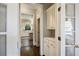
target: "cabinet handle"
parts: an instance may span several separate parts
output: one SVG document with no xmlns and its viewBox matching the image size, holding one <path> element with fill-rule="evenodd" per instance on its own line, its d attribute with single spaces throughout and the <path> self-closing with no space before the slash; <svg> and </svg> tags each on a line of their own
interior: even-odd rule
<svg viewBox="0 0 79 59">
<path fill-rule="evenodd" d="M 58 10 L 59 13 L 61 11 L 61 7 L 59 7 Z"/>
<path fill-rule="evenodd" d="M 58 35 L 58 40 L 61 41 L 61 37 L 59 36 Z"/>
</svg>

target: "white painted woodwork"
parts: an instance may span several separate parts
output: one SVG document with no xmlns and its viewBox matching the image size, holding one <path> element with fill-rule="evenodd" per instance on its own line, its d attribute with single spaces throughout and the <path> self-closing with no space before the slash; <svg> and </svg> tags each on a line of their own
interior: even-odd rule
<svg viewBox="0 0 79 59">
<path fill-rule="evenodd" d="M 57 47 L 56 49 L 55 39 L 54 38 L 46 37 L 44 39 L 44 52 L 45 56 L 56 56 L 57 55 L 56 52 Z"/>
<path fill-rule="evenodd" d="M 55 29 L 55 27 L 56 23 L 55 25 L 56 21 L 55 23 L 56 18 L 55 13 L 56 15 L 56 4 L 53 5 L 47 9 L 47 29 Z"/>
<path fill-rule="evenodd" d="M 7 3 L 7 47 L 6 51 L 7 49 L 6 55 L 9 56 L 19 56 L 20 54 L 20 44 L 19 31 L 19 4 L 17 3 L 11 4 L 13 3 L 9 3 L 8 5 Z"/>
<path fill-rule="evenodd" d="M 72 56 L 72 54 L 74 54 L 74 56 L 79 56 L 79 4 L 74 4 L 75 5 L 75 10 L 73 10 L 73 5 L 71 4 L 68 6 L 68 12 L 67 13 L 64 12 L 67 10 L 65 7 L 66 6 L 66 4 L 61 4 L 61 11 L 62 13 L 61 13 L 61 55 L 66 56 L 66 53 L 69 55 L 71 55 Z M 75 31 L 73 31 L 75 33 L 75 38 L 74 39 L 75 44 L 72 45 L 72 44 L 68 45 L 65 44 L 66 40 L 65 40 L 65 28 L 64 28 L 64 25 L 65 25 L 65 18 L 75 18 Z M 68 53 L 66 52 L 66 46 L 69 49 L 69 52 Z M 73 16 L 74 14 L 73 12 L 75 12 L 75 16 Z M 67 14 L 67 15 L 66 15 Z M 78 45 L 78 46 L 77 45 Z M 73 49 L 74 49 L 74 50 Z"/>
<path fill-rule="evenodd" d="M 59 53 L 61 52 L 59 52 L 60 51 L 60 42 L 59 43 L 58 36 L 60 36 L 60 26 L 59 25 L 60 23 L 59 23 L 60 18 L 59 15 L 61 15 L 58 13 L 59 12 L 58 9 L 60 7 L 59 4 L 53 4 L 51 7 L 48 8 L 46 12 L 47 12 L 47 30 L 55 30 L 55 34 L 52 35 L 55 35 L 55 37 L 46 37 L 44 38 L 44 47 L 46 48 L 44 49 L 44 54 L 49 56 L 57 56 L 60 55 Z M 48 44 L 46 42 L 48 40 Z M 48 50 L 48 52 L 45 51 Z M 48 46 L 46 47 L 46 45 Z M 46 49 L 47 48 L 47 49 Z"/>
</svg>

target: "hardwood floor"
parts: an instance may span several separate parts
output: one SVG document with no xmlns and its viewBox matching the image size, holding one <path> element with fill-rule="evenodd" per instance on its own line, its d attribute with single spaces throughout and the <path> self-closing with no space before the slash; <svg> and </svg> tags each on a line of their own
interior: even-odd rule
<svg viewBox="0 0 79 59">
<path fill-rule="evenodd" d="M 39 47 L 25 47 L 21 48 L 21 56 L 40 56 L 39 51 Z"/>
<path fill-rule="evenodd" d="M 24 56 L 40 56 L 40 48 L 38 47 L 33 46 L 33 40 L 26 39 L 22 40 L 22 44 L 21 42 L 22 45 L 20 53 L 21 51 L 21 54 L 19 55 Z"/>
</svg>

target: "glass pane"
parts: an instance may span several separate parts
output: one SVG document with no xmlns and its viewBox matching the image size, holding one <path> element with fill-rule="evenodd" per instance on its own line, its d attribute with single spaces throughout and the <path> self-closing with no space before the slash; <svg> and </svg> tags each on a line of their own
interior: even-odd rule
<svg viewBox="0 0 79 59">
<path fill-rule="evenodd" d="M 74 37 L 75 25 L 74 27 L 75 23 L 75 19 L 73 18 L 69 19 L 71 18 L 66 18 L 65 21 L 65 40 L 67 41 L 65 41 L 67 45 L 70 44 L 74 44 Z"/>
<path fill-rule="evenodd" d="M 6 25 L 5 27 L 6 23 L 6 6 L 0 4 L 0 32 L 5 32 L 6 30 Z"/>
<path fill-rule="evenodd" d="M 75 11 L 74 13 L 75 9 L 75 5 L 73 4 L 66 4 L 66 16 L 70 17 L 74 17 L 75 15 Z"/>
<path fill-rule="evenodd" d="M 6 35 L 0 35 L 0 56 L 5 56 L 5 50 L 6 48 L 5 49 L 6 45 L 5 47 L 6 41 Z"/>
<path fill-rule="evenodd" d="M 66 56 L 75 56 L 75 52 L 74 47 L 66 47 L 66 51 L 65 49 L 66 53 Z"/>
</svg>

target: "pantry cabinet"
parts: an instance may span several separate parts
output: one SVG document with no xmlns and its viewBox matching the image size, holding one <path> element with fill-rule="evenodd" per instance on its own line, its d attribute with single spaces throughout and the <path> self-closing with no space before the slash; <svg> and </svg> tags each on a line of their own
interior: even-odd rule
<svg viewBox="0 0 79 59">
<path fill-rule="evenodd" d="M 60 49 L 60 44 L 61 40 L 58 40 L 58 36 L 59 38 L 61 34 L 60 33 L 60 27 L 61 13 L 61 4 L 54 4 L 46 10 L 47 14 L 47 31 L 49 31 L 48 35 L 44 37 L 44 55 L 49 56 L 59 56 L 60 55 L 60 51 L 59 53 Z M 50 33 L 52 34 L 49 34 Z"/>
</svg>

